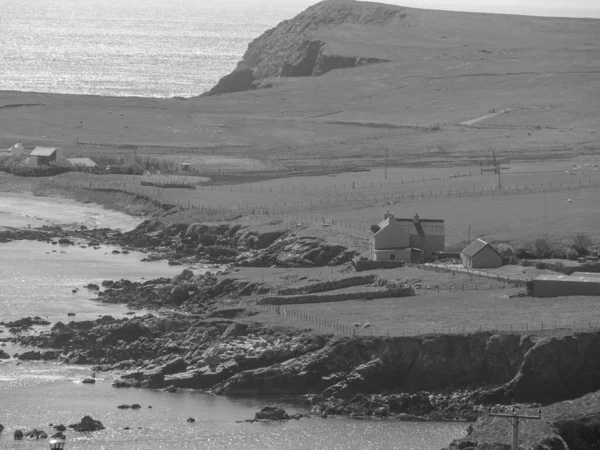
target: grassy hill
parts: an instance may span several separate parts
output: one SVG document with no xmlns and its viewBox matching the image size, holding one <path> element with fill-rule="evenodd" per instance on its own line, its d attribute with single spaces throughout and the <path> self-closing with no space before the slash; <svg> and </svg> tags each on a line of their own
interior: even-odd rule
<svg viewBox="0 0 600 450">
<path fill-rule="evenodd" d="M 0 108 L 0 142 L 6 146 L 18 139 L 65 141 L 65 150 L 74 154 L 109 150 L 128 154 L 118 146 L 137 145 L 140 152 L 180 155 L 193 163 L 229 167 L 242 161 L 249 167 L 278 167 L 359 165 L 363 166 L 382 165 L 387 150 L 390 164 L 415 164 L 430 165 L 469 163 L 488 156 L 492 145 L 501 157 L 526 160 L 557 158 L 598 151 L 599 143 L 600 57 L 599 20 L 551 18 L 423 10 L 363 2 L 322 2 L 274 28 L 252 42 L 237 70 L 251 76 L 251 86 L 264 88 L 191 99 L 152 99 L 36 94 L 1 92 L 0 105 L 38 104 L 30 106 Z M 279 76 L 301 74 L 320 76 Z"/>
</svg>

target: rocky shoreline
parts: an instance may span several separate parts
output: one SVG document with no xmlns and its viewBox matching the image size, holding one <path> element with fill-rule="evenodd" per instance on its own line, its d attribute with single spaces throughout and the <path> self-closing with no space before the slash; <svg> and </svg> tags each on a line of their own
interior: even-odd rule
<svg viewBox="0 0 600 450">
<path fill-rule="evenodd" d="M 449 449 L 504 449 L 503 445 L 490 448 L 489 443 L 501 425 L 487 417 L 488 408 L 510 411 L 515 408 L 551 410 L 564 401 L 588 402 L 591 394 L 600 390 L 600 357 L 595 350 L 600 344 L 600 330 L 553 334 L 514 334 L 498 332 L 410 337 L 342 337 L 309 329 L 283 328 L 252 320 L 256 311 L 248 306 L 271 288 L 257 281 L 215 276 L 211 274 L 196 275 L 187 269 L 176 277 L 139 282 L 106 280 L 102 286 L 88 285 L 99 301 L 161 310 L 161 314 L 118 319 L 108 316 L 92 320 L 45 325 L 35 316 L 10 323 L 12 334 L 0 340 L 36 349 L 11 356 L 19 361 L 55 361 L 61 363 L 90 365 L 93 371 L 112 372 L 116 378 L 112 387 L 157 389 L 173 392 L 184 388 L 231 396 L 292 396 L 303 401 L 314 417 L 344 416 L 359 419 L 393 419 L 407 421 L 477 421 L 466 438 L 453 442 Z M 77 239 L 88 240 L 88 245 L 118 244 L 126 248 L 155 251 L 156 256 L 175 258 L 180 261 L 208 261 L 232 266 L 250 264 L 302 266 L 338 264 L 354 252 L 288 232 L 259 232 L 231 225 L 169 224 L 148 220 L 130 233 L 121 233 L 110 230 L 65 230 L 54 226 L 36 230 L 8 230 L 0 233 L 4 242 L 11 239 L 32 239 L 71 246 Z M 539 449 L 592 448 L 583 446 L 567 447 L 561 433 L 541 432 Z M 329 288 L 327 282 L 281 291 L 285 294 L 311 294 Z M 596 433 L 593 418 L 600 414 L 599 409 L 588 408 L 581 423 Z M 342 283 L 381 283 L 376 277 L 345 279 Z M 33 325 L 49 327 L 33 335 L 26 332 Z M 558 425 L 561 415 L 555 411 L 552 416 Z M 12 357 L 2 351 L 0 358 Z"/>
</svg>

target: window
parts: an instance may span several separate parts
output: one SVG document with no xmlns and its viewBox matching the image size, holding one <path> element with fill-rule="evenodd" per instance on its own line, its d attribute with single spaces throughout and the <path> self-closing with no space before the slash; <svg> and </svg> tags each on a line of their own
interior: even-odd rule
<svg viewBox="0 0 600 450">
<path fill-rule="evenodd" d="M 390 254 L 390 261 L 395 261 L 396 257 L 396 255 L 394 254 Z"/>
</svg>

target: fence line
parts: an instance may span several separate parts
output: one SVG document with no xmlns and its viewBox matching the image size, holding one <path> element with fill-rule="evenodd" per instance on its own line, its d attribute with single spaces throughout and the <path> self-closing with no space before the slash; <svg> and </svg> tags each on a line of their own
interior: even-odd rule
<svg viewBox="0 0 600 450">
<path fill-rule="evenodd" d="M 494 332 L 515 333 L 548 331 L 561 329 L 580 330 L 600 329 L 600 320 L 581 320 L 570 322 L 560 322 L 556 321 L 544 322 L 528 322 L 517 324 L 508 324 L 480 325 L 415 327 L 394 329 L 367 324 L 348 324 L 309 314 L 305 311 L 278 305 L 260 305 L 260 307 L 267 309 L 287 319 L 299 321 L 308 325 L 314 329 L 325 330 L 326 332 L 348 336 L 353 336 L 358 338 L 374 336 L 379 337 L 412 337 L 433 334 L 461 334 L 483 332 Z"/>
<path fill-rule="evenodd" d="M 142 186 L 136 181 L 128 182 L 125 177 L 123 181 L 115 180 L 111 182 L 83 181 L 68 181 L 66 185 L 71 186 L 75 185 L 94 190 L 120 191 L 141 196 L 158 205 L 170 205 L 184 210 L 189 209 L 199 210 L 208 215 L 225 213 L 234 214 L 260 215 L 277 217 L 325 226 L 333 226 L 338 228 L 366 232 L 370 229 L 370 225 L 350 220 L 337 220 L 318 213 L 320 209 L 349 204 L 343 201 L 331 201 L 331 198 L 319 199 L 319 203 L 306 201 L 256 204 L 236 204 L 213 206 L 205 206 L 201 197 L 185 200 L 178 199 L 162 188 L 153 186 Z M 525 189 L 520 189 L 501 191 L 488 190 L 472 191 L 460 190 L 434 195 L 434 197 L 458 197 L 518 195 L 547 192 L 558 192 L 583 189 L 593 187 L 598 187 L 598 182 L 590 179 L 585 183 L 565 186 L 561 185 L 543 184 L 539 187 L 529 186 Z M 383 196 L 389 202 L 393 199 L 413 200 L 426 197 L 413 192 L 409 193 L 392 194 Z M 351 205 L 356 205 L 353 199 Z M 365 205 L 359 201 L 358 205 Z M 369 199 L 369 204 L 374 201 Z"/>
</svg>

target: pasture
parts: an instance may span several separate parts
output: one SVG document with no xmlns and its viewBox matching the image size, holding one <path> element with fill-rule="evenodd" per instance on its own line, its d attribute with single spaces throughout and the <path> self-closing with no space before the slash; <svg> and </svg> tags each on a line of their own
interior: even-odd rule
<svg viewBox="0 0 600 450">
<path fill-rule="evenodd" d="M 563 297 L 551 298 L 511 297 L 517 293 L 518 289 L 502 289 L 496 290 L 422 295 L 411 297 L 362 301 L 358 300 L 339 302 L 294 305 L 281 307 L 297 313 L 279 314 L 272 309 L 259 308 L 257 319 L 275 324 L 319 329 L 317 330 L 348 334 L 329 324 L 343 325 L 345 330 L 354 328 L 354 323 L 370 323 L 370 329 L 357 329 L 359 335 L 397 336 L 439 333 L 452 333 L 475 332 L 482 330 L 494 330 L 519 332 L 550 331 L 561 329 L 586 329 L 600 327 L 600 312 L 597 307 L 598 297 Z M 312 318 L 307 320 L 302 317 Z"/>
</svg>

